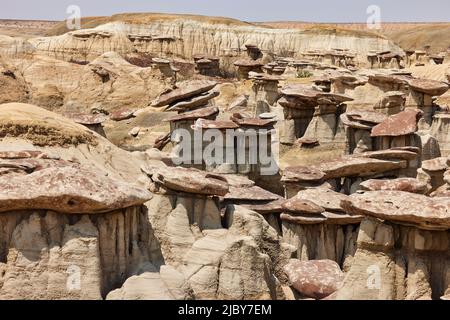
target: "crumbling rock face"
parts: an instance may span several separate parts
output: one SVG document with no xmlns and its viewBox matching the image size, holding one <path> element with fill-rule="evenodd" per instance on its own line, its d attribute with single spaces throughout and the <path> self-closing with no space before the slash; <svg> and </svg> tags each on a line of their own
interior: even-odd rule
<svg viewBox="0 0 450 320">
<path fill-rule="evenodd" d="M 159 70 L 151 68 L 143 68 L 132 65 L 126 61 L 117 52 L 106 52 L 84 65 L 68 62 L 43 55 L 39 55 L 29 59 L 13 60 L 9 62 L 17 70 L 15 83 L 19 86 L 22 80 L 27 84 L 26 88 L 28 100 L 20 99 L 4 102 L 29 102 L 51 110 L 59 110 L 67 112 L 78 112 L 87 113 L 92 105 L 110 111 L 115 111 L 125 107 L 132 108 L 145 108 L 169 82 Z M 13 91 L 17 94 L 25 91 L 22 89 Z"/>
<path fill-rule="evenodd" d="M 213 22 L 203 18 L 198 19 L 191 16 L 176 16 L 170 15 L 155 17 L 150 14 L 136 14 L 129 16 L 114 16 L 111 22 L 92 29 L 74 31 L 65 35 L 29 40 L 39 52 L 50 52 L 57 56 L 69 59 L 78 55 L 75 49 L 81 47 L 86 48 L 86 55 L 90 59 L 108 51 L 115 51 L 121 53 L 136 51 L 143 52 L 154 52 L 160 54 L 171 54 L 190 59 L 200 53 L 218 56 L 224 53 L 235 55 L 244 55 L 246 50 L 245 44 L 251 44 L 263 51 L 282 52 L 301 52 L 311 49 L 328 49 L 345 46 L 365 58 L 368 51 L 374 49 L 390 50 L 394 52 L 401 52 L 400 48 L 389 41 L 380 37 L 373 37 L 365 38 L 343 35 L 337 35 L 317 34 L 295 30 L 273 29 L 266 28 L 231 20 Z"/>
<path fill-rule="evenodd" d="M 188 300 L 192 299 L 192 290 L 182 274 L 172 267 L 166 265 L 162 266 L 158 272 L 157 268 L 147 262 L 143 273 L 128 278 L 120 289 L 113 290 L 106 297 L 107 300 Z"/>
<path fill-rule="evenodd" d="M 429 231 L 370 218 L 361 223 L 357 244 L 357 249 L 350 269 L 347 273 L 342 288 L 328 298 L 338 299 L 391 300 L 419 300 L 438 299 L 449 292 L 450 284 L 448 276 L 449 268 L 448 246 L 449 242 L 449 231 Z"/>
<path fill-rule="evenodd" d="M 0 103 L 21 102 L 26 102 L 29 98 L 28 91 L 27 87 L 23 78 L 20 74 L 13 66 L 8 65 L 1 60 L 0 61 Z"/>
<path fill-rule="evenodd" d="M 286 202 L 283 206 L 286 210 L 281 216 L 282 222 L 283 240 L 296 247 L 296 255 L 298 259 L 302 260 L 329 259 L 335 261 L 344 268 L 348 268 L 354 249 L 359 222 L 362 220 L 363 216 L 350 214 L 341 206 L 341 202 L 349 197 L 345 195 L 325 188 L 311 188 L 300 191 L 297 195 Z"/>
<path fill-rule="evenodd" d="M 0 245 L 0 265 L 3 273 L 0 279 L 0 298 L 5 299 L 101 299 L 112 289 L 122 284 L 128 276 L 134 274 L 136 266 L 143 261 L 151 260 L 161 261 L 160 253 L 149 250 L 158 244 L 151 236 L 151 227 L 145 218 L 146 212 L 140 207 L 131 207 L 102 214 L 86 215 L 71 215 L 48 211 L 29 210 L 16 212 L 5 212 L 1 214 Z"/>
<path fill-rule="evenodd" d="M 281 274 L 281 268 L 290 253 L 287 249 L 281 250 L 277 232 L 265 221 L 263 217 L 252 211 L 237 206 L 228 208 L 225 221 L 221 221 L 219 208 L 212 199 L 184 195 L 172 196 L 155 195 L 147 204 L 149 211 L 149 218 L 155 230 L 155 234 L 161 245 L 161 249 L 166 263 L 171 264 L 181 271 L 192 288 L 194 297 L 198 299 L 270 299 L 283 298 L 279 281 L 274 275 Z"/>
<path fill-rule="evenodd" d="M 0 137 L 15 137 L 30 140 L 36 145 L 42 146 L 47 145 L 59 145 L 61 146 L 71 144 L 95 144 L 95 140 L 91 132 L 83 127 L 67 121 L 59 121 L 62 117 L 55 114 L 27 104 L 10 103 L 1 105 L 0 126 Z"/>
</svg>

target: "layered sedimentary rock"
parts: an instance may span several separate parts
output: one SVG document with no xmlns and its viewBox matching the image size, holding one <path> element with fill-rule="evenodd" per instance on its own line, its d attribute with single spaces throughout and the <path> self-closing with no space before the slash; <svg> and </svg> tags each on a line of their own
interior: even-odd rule
<svg viewBox="0 0 450 320">
<path fill-rule="evenodd" d="M 0 279 L 0 296 L 5 299 L 101 299 L 113 288 L 122 284 L 128 275 L 133 274 L 139 263 L 148 259 L 161 260 L 160 254 L 151 251 L 153 241 L 151 227 L 145 217 L 146 212 L 141 205 L 153 196 L 142 186 L 135 185 L 136 180 L 141 174 L 128 166 L 133 158 L 126 152 L 115 147 L 103 138 L 82 126 L 62 117 L 31 105 L 19 104 L 2 105 L 1 127 L 0 162 L 2 183 L 0 249 L 2 275 Z"/>
<path fill-rule="evenodd" d="M 158 298 L 181 299 L 283 299 L 282 286 L 286 281 L 282 268 L 290 255 L 290 247 L 282 244 L 276 231 L 256 212 L 228 203 L 223 217 L 217 196 L 227 195 L 230 187 L 227 178 L 196 170 L 166 167 L 163 163 L 146 153 L 134 156 L 113 146 L 103 138 L 84 127 L 60 116 L 30 105 L 13 104 L 0 106 L 3 111 L 0 120 L 3 128 L 0 158 L 1 177 L 8 192 L 0 201 L 2 205 L 0 243 L 0 295 L 4 298 L 60 299 L 65 298 L 90 299 L 151 299 Z M 230 177 L 230 183 L 236 186 L 245 184 L 245 180 Z M 32 193 L 19 192 L 25 180 Z M 26 133 L 20 130 L 21 126 L 29 125 Z M 28 111 L 23 114 L 16 111 L 24 108 Z M 65 140 L 61 136 L 70 137 L 75 140 Z"/>
<path fill-rule="evenodd" d="M 438 299 L 448 293 L 450 284 L 448 278 L 448 231 L 432 231 L 391 223 L 389 217 L 384 222 L 376 219 L 368 218 L 361 223 L 356 252 L 350 269 L 347 273 L 342 287 L 330 297 L 334 299 L 409 300 Z"/>
<path fill-rule="evenodd" d="M 153 52 L 161 54 L 171 53 L 186 58 L 190 58 L 199 53 L 217 56 L 225 53 L 230 54 L 239 54 L 246 51 L 245 44 L 251 44 L 263 50 L 275 52 L 300 52 L 312 49 L 326 50 L 338 47 L 345 47 L 361 55 L 361 59 L 365 59 L 367 52 L 372 49 L 390 50 L 401 53 L 401 49 L 388 40 L 378 37 L 359 38 L 351 35 L 338 35 L 318 34 L 294 30 L 272 29 L 257 26 L 230 19 L 219 19 L 212 21 L 205 17 L 141 14 L 119 15 L 111 17 L 111 21 L 92 29 L 73 31 L 67 34 L 58 36 L 34 39 L 29 42 L 41 52 L 48 52 L 59 57 L 68 59 L 78 54 L 75 49 L 84 48 L 88 57 L 98 56 L 106 51 L 115 51 L 120 53 L 129 52 L 136 50 L 140 52 Z"/>
<path fill-rule="evenodd" d="M 298 259 L 303 260 L 328 259 L 335 261 L 344 268 L 348 268 L 352 256 L 354 252 L 356 237 L 358 230 L 358 224 L 362 220 L 362 216 L 348 214 L 340 205 L 340 201 L 347 198 L 347 196 L 325 188 L 311 188 L 300 192 L 294 197 L 287 201 L 283 206 L 285 210 L 281 216 L 282 222 L 283 240 L 294 246 L 297 250 L 296 255 Z"/>
<path fill-rule="evenodd" d="M 280 141 L 287 144 L 292 143 L 297 139 L 302 137 L 311 138 L 317 138 L 319 142 L 328 143 L 345 143 L 345 137 L 344 128 L 339 117 L 345 110 L 345 103 L 353 99 L 349 97 L 341 94 L 326 93 L 303 85 L 288 85 L 281 89 L 282 98 L 277 102 L 284 108 L 284 121 L 282 129 Z"/>
</svg>

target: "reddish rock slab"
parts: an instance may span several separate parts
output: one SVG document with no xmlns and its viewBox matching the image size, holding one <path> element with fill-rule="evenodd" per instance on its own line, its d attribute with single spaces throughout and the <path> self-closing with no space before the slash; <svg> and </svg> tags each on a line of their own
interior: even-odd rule
<svg viewBox="0 0 450 320">
<path fill-rule="evenodd" d="M 234 65 L 238 67 L 251 67 L 249 68 L 257 67 L 261 67 L 265 64 L 258 60 L 245 59 L 241 59 L 234 62 Z"/>
<path fill-rule="evenodd" d="M 271 119 L 251 118 L 247 118 L 243 116 L 239 113 L 234 113 L 230 118 L 230 120 L 234 122 L 240 126 L 257 127 L 269 127 L 273 125 L 276 121 L 277 120 Z"/>
<path fill-rule="evenodd" d="M 288 223 L 300 225 L 322 224 L 322 223 L 326 222 L 327 218 L 324 216 L 320 214 L 313 215 L 311 214 L 299 214 L 301 213 L 292 214 L 284 212 L 280 214 L 280 219 Z"/>
<path fill-rule="evenodd" d="M 450 159 L 446 157 L 439 157 L 432 159 L 423 161 L 422 164 L 422 169 L 429 172 L 435 172 L 444 171 L 448 169 L 450 164 Z"/>
<path fill-rule="evenodd" d="M 142 171 L 148 175 L 155 184 L 161 185 L 168 189 L 175 191 L 203 195 L 210 195 L 225 196 L 229 191 L 229 185 L 223 176 L 211 174 L 210 173 L 192 168 L 172 167 L 159 167 L 147 165 L 141 167 Z"/>
<path fill-rule="evenodd" d="M 343 225 L 358 224 L 365 218 L 365 216 L 359 215 L 351 215 L 343 213 L 335 213 L 326 211 L 321 214 L 322 215 L 326 218 L 325 224 L 339 225 Z"/>
<path fill-rule="evenodd" d="M 0 159 L 25 159 L 29 158 L 48 159 L 53 159 L 57 160 L 61 157 L 53 155 L 50 155 L 41 151 L 33 150 L 21 150 L 19 151 L 0 151 Z"/>
<path fill-rule="evenodd" d="M 440 81 L 437 81 L 429 79 L 412 79 L 408 81 L 410 88 L 414 90 L 428 95 L 435 96 L 439 96 L 445 93 L 449 88 L 448 84 L 445 83 Z"/>
<path fill-rule="evenodd" d="M 301 147 L 314 147 L 319 145 L 319 140 L 315 138 L 314 138 L 303 137 L 296 140 L 296 144 L 297 144 Z"/>
<path fill-rule="evenodd" d="M 225 200 L 240 200 L 263 201 L 279 200 L 281 197 L 257 186 L 247 187 L 238 187 L 230 186 L 229 191 L 224 197 Z"/>
<path fill-rule="evenodd" d="M 396 150 L 409 151 L 418 154 L 422 151 L 421 150 L 419 147 L 409 146 L 406 146 L 402 147 L 393 147 L 388 150 Z"/>
<path fill-rule="evenodd" d="M 350 157 L 345 157 L 335 160 L 321 163 L 315 166 L 315 168 L 325 173 L 325 180 L 343 177 L 363 177 L 398 169 L 403 169 L 407 167 L 407 162 L 403 160 L 399 161 L 391 161 L 368 158 L 349 156 Z"/>
<path fill-rule="evenodd" d="M 195 129 L 235 129 L 239 128 L 239 125 L 234 122 L 230 120 L 212 120 L 198 119 L 195 123 L 193 127 Z"/>
<path fill-rule="evenodd" d="M 383 160 L 412 160 L 416 159 L 419 155 L 419 150 L 411 149 L 410 150 L 406 149 L 402 149 L 398 148 L 398 149 L 393 148 L 391 149 L 381 150 L 377 151 L 373 151 L 365 152 L 361 154 L 358 154 L 358 157 L 363 157 L 376 159 Z"/>
<path fill-rule="evenodd" d="M 0 177 L 0 212 L 6 212 L 18 210 L 51 210 L 56 212 L 76 214 L 88 214 L 108 212 L 123 208 L 140 205 L 152 198 L 151 193 L 144 189 L 139 188 L 124 182 L 112 179 L 102 174 L 72 163 L 65 162 L 64 164 L 42 168 L 27 174 Z"/>
<path fill-rule="evenodd" d="M 326 105 L 328 104 L 335 105 L 348 101 L 352 101 L 354 99 L 346 95 L 333 93 L 328 93 L 317 90 L 314 89 L 305 85 L 297 84 L 289 84 L 281 89 L 280 92 L 282 95 L 292 97 L 298 98 L 302 100 L 308 100 L 314 103 Z"/>
<path fill-rule="evenodd" d="M 114 121 L 120 121 L 132 118 L 133 116 L 134 118 L 134 114 L 136 111 L 136 109 L 128 109 L 124 108 L 126 109 L 121 109 L 111 113 L 110 115 L 110 119 Z"/>
<path fill-rule="evenodd" d="M 283 267 L 283 269 L 288 278 L 291 285 L 301 294 L 308 297 L 316 299 L 322 299 L 330 295 L 339 289 L 343 285 L 344 275 L 337 263 L 331 260 L 317 260 L 301 261 L 297 259 L 291 259 L 288 264 Z"/>
<path fill-rule="evenodd" d="M 218 91 L 213 91 L 209 92 L 203 93 L 197 96 L 189 98 L 183 101 L 177 102 L 168 106 L 164 111 L 181 111 L 190 110 L 199 107 L 207 105 L 209 101 L 210 100 L 216 97 L 220 94 Z"/>
<path fill-rule="evenodd" d="M 280 199 L 272 201 L 265 202 L 267 201 L 257 201 L 250 203 L 243 203 L 239 204 L 239 205 L 248 209 L 256 212 L 263 215 L 266 214 L 278 213 L 282 213 L 284 209 L 283 210 L 282 204 L 287 200 L 283 199 Z"/>
<path fill-rule="evenodd" d="M 214 81 L 202 80 L 192 80 L 180 83 L 178 88 L 174 90 L 167 92 L 162 93 L 156 100 L 152 102 L 151 107 L 160 107 L 171 104 L 178 101 L 184 100 L 208 91 L 214 88 L 218 83 Z"/>
<path fill-rule="evenodd" d="M 162 150 L 171 140 L 171 134 L 170 132 L 165 135 L 160 136 L 155 139 L 153 146 L 153 148 L 160 150 Z"/>
<path fill-rule="evenodd" d="M 325 177 L 325 172 L 322 171 L 312 166 L 307 167 L 305 166 L 295 166 L 293 167 L 288 167 L 284 170 L 283 175 L 281 179 L 282 182 L 301 182 L 305 181 L 314 182 L 318 182 L 322 181 Z"/>
<path fill-rule="evenodd" d="M 342 94 L 330 93 L 320 92 L 318 96 L 318 101 L 317 101 L 319 105 L 337 105 L 346 102 L 351 101 L 355 100 L 354 99 L 347 95 Z"/>
<path fill-rule="evenodd" d="M 450 198 L 438 197 L 432 198 L 422 195 L 400 191 L 369 191 L 361 194 L 352 194 L 349 199 L 342 201 L 342 206 L 348 213 L 372 216 L 381 219 L 391 221 L 402 224 L 409 225 L 428 230 L 446 230 L 450 229 Z"/>
<path fill-rule="evenodd" d="M 195 120 L 201 118 L 205 118 L 205 119 L 209 118 L 214 117 L 219 113 L 219 109 L 216 107 L 205 107 L 207 108 L 203 108 L 191 111 L 181 113 L 166 120 L 165 121 L 169 122 L 173 122 L 189 120 Z"/>
<path fill-rule="evenodd" d="M 108 116 L 104 114 L 100 113 L 101 114 L 93 114 L 73 113 L 65 113 L 64 116 L 68 118 L 77 123 L 85 125 L 93 125 L 100 124 L 107 120 Z"/>
<path fill-rule="evenodd" d="M 340 115 L 340 119 L 343 124 L 348 127 L 356 129 L 366 130 L 370 130 L 373 128 L 374 124 L 369 123 L 365 123 L 355 120 L 350 119 L 346 113 L 344 113 Z"/>
<path fill-rule="evenodd" d="M 251 187 L 255 185 L 255 182 L 243 175 L 233 174 L 225 174 L 227 175 L 223 175 L 223 176 L 226 180 L 230 186 L 237 187 Z"/>
<path fill-rule="evenodd" d="M 257 82 L 278 82 L 285 79 L 283 77 L 275 75 L 270 75 L 265 73 L 249 72 L 249 79 L 255 80 Z"/>
<path fill-rule="evenodd" d="M 347 111 L 346 113 L 349 119 L 353 121 L 361 121 L 373 124 L 377 124 L 381 123 L 387 119 L 386 115 L 382 113 L 373 111 L 357 110 Z"/>
<path fill-rule="evenodd" d="M 160 58 L 154 57 L 156 58 L 152 58 L 152 62 L 155 64 L 162 65 L 169 65 L 170 63 L 170 61 L 166 59 Z"/>
<path fill-rule="evenodd" d="M 284 108 L 288 108 L 299 109 L 303 110 L 314 109 L 315 106 L 317 106 L 317 100 L 305 97 L 304 97 L 283 96 L 278 100 L 278 104 L 279 104 Z"/>
<path fill-rule="evenodd" d="M 388 136 L 399 136 L 412 134 L 417 131 L 417 124 L 418 120 L 422 117 L 423 113 L 421 110 L 415 109 L 410 110 L 406 110 L 399 113 L 391 116 L 381 123 L 372 128 L 371 137 Z"/>
<path fill-rule="evenodd" d="M 360 189 L 367 191 L 381 191 L 385 190 L 396 191 L 403 191 L 413 193 L 421 194 L 425 194 L 428 190 L 427 184 L 414 178 L 399 178 L 395 179 L 386 180 L 376 179 L 372 179 L 364 181 L 360 184 Z"/>
<path fill-rule="evenodd" d="M 35 158 L 31 157 L 29 158 L 0 158 L 0 168 L 3 169 L 11 169 L 10 172 L 14 172 L 24 174 L 28 174 L 44 169 L 54 167 L 62 167 L 72 165 L 75 163 L 58 159 L 45 158 L 41 158 L 37 157 Z M 3 170 L 3 174 L 10 173 L 4 170 Z"/>
<path fill-rule="evenodd" d="M 402 75 L 384 74 L 376 74 L 374 75 L 369 75 L 369 83 L 380 83 L 401 84 L 408 84 L 408 78 Z"/>
<path fill-rule="evenodd" d="M 289 199 L 284 202 L 282 206 L 285 210 L 286 211 L 291 213 L 306 214 L 310 214 L 314 215 L 316 214 L 320 214 L 326 210 L 322 207 L 309 200 L 307 200 L 303 199 L 298 196 L 294 197 Z"/>
<path fill-rule="evenodd" d="M 280 91 L 281 94 L 287 96 L 302 98 L 311 99 L 315 99 L 321 91 L 319 91 L 305 85 L 297 84 L 289 84 L 282 88 Z"/>
<path fill-rule="evenodd" d="M 340 193 L 324 188 L 312 188 L 300 191 L 296 196 L 297 198 L 310 201 L 323 208 L 328 211 L 339 212 L 345 212 L 341 205 L 341 200 L 347 200 L 348 196 L 344 194 Z"/>
</svg>

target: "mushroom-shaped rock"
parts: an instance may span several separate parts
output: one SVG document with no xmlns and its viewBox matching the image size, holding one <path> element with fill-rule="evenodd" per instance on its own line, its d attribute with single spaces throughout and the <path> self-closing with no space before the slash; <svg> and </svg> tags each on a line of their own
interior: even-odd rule
<svg viewBox="0 0 450 320">
<path fill-rule="evenodd" d="M 327 104 L 333 105 L 337 105 L 346 102 L 354 100 L 354 99 L 346 95 L 342 94 L 331 93 L 327 93 L 323 92 L 325 93 L 319 93 L 318 96 L 318 104 L 325 105 L 329 105 Z"/>
<path fill-rule="evenodd" d="M 146 173 L 158 187 L 161 186 L 174 191 L 204 195 L 212 195 L 225 196 L 229 191 L 229 185 L 224 177 L 212 174 L 192 168 L 172 167 L 157 167 L 149 165 L 145 165 L 141 167 L 142 171 Z"/>
<path fill-rule="evenodd" d="M 285 213 L 285 212 L 280 214 L 280 219 L 285 222 L 297 225 L 304 225 L 321 224 L 326 222 L 327 218 L 322 214 L 313 215 L 309 214 L 297 213 Z"/>
<path fill-rule="evenodd" d="M 358 157 L 364 157 L 382 160 L 413 160 L 418 158 L 420 150 L 412 148 L 410 149 L 394 148 L 383 150 L 365 152 L 361 154 L 358 154 Z"/>
<path fill-rule="evenodd" d="M 229 200 L 243 200 L 262 201 L 266 201 L 279 200 L 281 197 L 257 186 L 245 187 L 240 187 L 230 186 L 229 191 L 224 197 L 224 199 Z"/>
<path fill-rule="evenodd" d="M 230 117 L 230 121 L 231 120 L 240 126 L 257 127 L 268 127 L 272 125 L 277 121 L 273 119 L 271 119 L 253 118 L 244 117 L 239 113 L 235 113 Z"/>
<path fill-rule="evenodd" d="M 160 58 L 154 57 L 156 58 L 152 58 L 152 62 L 155 64 L 160 65 L 169 65 L 170 63 L 170 61 L 166 59 Z"/>
<path fill-rule="evenodd" d="M 224 176 L 229 185 L 235 187 L 251 187 L 255 185 L 255 182 L 252 180 L 243 175 L 232 174 L 228 174 Z"/>
<path fill-rule="evenodd" d="M 301 261 L 297 259 L 291 259 L 288 264 L 284 266 L 283 270 L 288 277 L 290 283 L 298 292 L 304 296 L 316 299 L 323 299 L 336 291 L 342 286 L 344 278 L 344 274 L 337 263 L 331 260 L 319 260 Z"/>
<path fill-rule="evenodd" d="M 413 79 L 408 81 L 410 88 L 416 91 L 432 96 L 439 96 L 443 94 L 449 89 L 449 85 L 443 82 L 433 80 L 429 79 Z"/>
<path fill-rule="evenodd" d="M 185 112 L 175 116 L 171 117 L 165 121 L 173 122 L 185 120 L 192 120 L 202 118 L 208 119 L 209 118 L 214 117 L 219 113 L 219 109 L 216 107 L 205 107 L 207 108 L 203 108 L 191 111 Z"/>
<path fill-rule="evenodd" d="M 359 194 L 351 194 L 348 200 L 343 200 L 342 205 L 347 212 L 357 214 L 372 216 L 381 219 L 418 227 L 418 228 L 430 230 L 445 230 L 450 229 L 450 198 L 431 198 L 424 195 L 417 194 L 400 191 L 382 191 L 370 191 Z"/>
<path fill-rule="evenodd" d="M 65 162 L 58 162 L 46 167 L 44 163 L 38 167 L 24 171 L 23 174 L 0 176 L 0 212 L 20 210 L 40 209 L 51 210 L 57 212 L 76 214 L 87 214 L 107 212 L 142 204 L 151 199 L 151 193 L 144 189 L 138 188 L 125 182 L 110 178 L 74 163 Z"/>
<path fill-rule="evenodd" d="M 282 95 L 288 96 L 305 99 L 315 99 L 317 96 L 321 91 L 319 91 L 305 85 L 297 84 L 291 84 L 284 86 L 280 91 Z"/>
<path fill-rule="evenodd" d="M 407 164 L 406 161 L 391 161 L 360 157 L 344 157 L 339 159 L 319 164 L 315 167 L 325 173 L 325 179 L 332 179 L 342 177 L 346 177 L 357 176 L 362 177 L 393 170 L 406 168 Z"/>
<path fill-rule="evenodd" d="M 279 198 L 281 199 L 269 201 L 257 201 L 250 203 L 244 204 L 240 204 L 240 206 L 244 207 L 249 210 L 254 211 L 262 215 L 274 213 L 282 213 L 284 209 L 283 209 L 282 205 L 285 201 L 286 200 Z"/>
<path fill-rule="evenodd" d="M 297 144 L 302 147 L 314 147 L 319 145 L 319 141 L 317 138 L 309 137 L 303 137 L 296 140 L 296 144 Z"/>
<path fill-rule="evenodd" d="M 261 62 L 257 60 L 243 59 L 242 59 L 234 62 L 234 65 L 238 67 L 239 67 L 258 68 L 263 66 L 264 64 Z"/>
<path fill-rule="evenodd" d="M 340 213 L 342 212 L 337 213 L 328 211 L 326 211 L 320 214 L 326 218 L 325 224 L 338 225 L 343 225 L 360 224 L 361 222 L 365 217 L 361 215 L 352 215 L 345 213 Z"/>
<path fill-rule="evenodd" d="M 195 128 L 193 129 L 220 129 L 235 129 L 239 128 L 239 125 L 234 122 L 230 120 L 214 120 L 198 119 L 195 123 L 193 127 Z"/>
<path fill-rule="evenodd" d="M 314 182 L 321 181 L 325 178 L 325 173 L 318 169 L 311 166 L 310 167 L 302 166 L 296 166 L 292 167 L 288 167 L 284 170 L 283 175 L 281 181 L 284 182 L 294 182 L 309 181 Z"/>
<path fill-rule="evenodd" d="M 320 214 L 326 210 L 322 207 L 309 200 L 302 199 L 302 198 L 298 196 L 292 197 L 294 198 L 289 199 L 283 203 L 282 207 L 287 211 L 290 213 L 294 213 L 307 214 L 315 215 Z"/>
<path fill-rule="evenodd" d="M 444 171 L 448 169 L 450 164 L 450 159 L 446 157 L 439 157 L 432 159 L 423 161 L 422 164 L 422 169 L 429 172 L 435 172 Z"/>
<path fill-rule="evenodd" d="M 183 101 L 177 102 L 168 106 L 165 110 L 166 111 L 183 111 L 192 109 L 206 105 L 209 101 L 210 100 L 216 97 L 220 94 L 218 91 L 211 91 L 209 92 L 202 93 L 199 95 L 194 97 L 188 98 L 189 99 Z"/>
<path fill-rule="evenodd" d="M 134 113 L 137 111 L 134 109 L 130 109 L 125 108 L 118 110 L 111 113 L 110 115 L 110 119 L 114 121 L 119 121 L 129 119 L 133 117 L 134 117 Z"/>
<path fill-rule="evenodd" d="M 348 127 L 356 129 L 366 130 L 370 130 L 373 128 L 374 124 L 370 123 L 365 123 L 361 121 L 352 119 L 349 117 L 347 113 L 344 113 L 340 115 L 340 119 L 343 124 Z"/>
<path fill-rule="evenodd" d="M 151 107 L 160 107 L 195 96 L 208 91 L 214 88 L 218 83 L 214 81 L 202 80 L 193 80 L 191 81 L 186 81 L 179 84 L 177 89 L 162 93 L 156 100 L 152 102 Z"/>
<path fill-rule="evenodd" d="M 108 116 L 104 114 L 100 113 L 101 114 L 93 114 L 73 113 L 66 113 L 63 115 L 75 122 L 80 124 L 87 125 L 93 125 L 100 124 L 107 120 Z"/>
<path fill-rule="evenodd" d="M 303 190 L 298 193 L 296 197 L 297 198 L 310 201 L 323 208 L 328 211 L 341 212 L 345 212 L 341 205 L 341 200 L 347 200 L 348 196 L 344 194 L 340 193 L 324 188 L 311 188 L 309 189 Z"/>
<path fill-rule="evenodd" d="M 417 131 L 417 123 L 423 114 L 422 110 L 415 109 L 411 110 L 406 110 L 399 113 L 391 116 L 381 123 L 372 128 L 371 137 L 388 136 L 400 136 L 405 135 L 412 134 Z"/>
<path fill-rule="evenodd" d="M 403 191 L 413 193 L 421 194 L 425 194 L 428 190 L 427 184 L 414 178 L 399 178 L 395 179 L 384 180 L 378 179 L 371 179 L 364 181 L 360 184 L 360 189 L 366 191 L 381 191 L 385 190 L 394 191 Z"/>
<path fill-rule="evenodd" d="M 386 115 L 382 113 L 374 111 L 358 110 L 353 110 L 346 113 L 349 119 L 355 121 L 359 121 L 365 123 L 373 124 L 377 124 L 381 123 L 387 119 Z"/>
</svg>

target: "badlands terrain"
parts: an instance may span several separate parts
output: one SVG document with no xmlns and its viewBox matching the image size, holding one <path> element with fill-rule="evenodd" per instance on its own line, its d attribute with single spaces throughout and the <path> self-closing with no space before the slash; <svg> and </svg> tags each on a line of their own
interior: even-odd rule
<svg viewBox="0 0 450 320">
<path fill-rule="evenodd" d="M 450 47 L 449 24 L 392 24 L 375 33 L 357 25 L 314 25 L 299 23 L 249 23 L 226 18 L 160 14 L 122 14 L 109 17 L 83 18 L 81 30 L 68 30 L 64 22 L 0 20 L 0 299 L 268 299 L 291 300 L 322 299 L 338 300 L 375 299 L 397 300 L 450 299 Z M 223 162 L 177 163 L 176 149 L 187 142 L 192 142 L 192 153 L 205 151 L 208 130 L 215 130 L 216 138 L 232 143 L 218 146 L 215 154 L 232 155 Z M 257 132 L 253 137 L 245 136 L 242 149 L 227 132 Z M 268 152 L 277 165 L 269 171 L 260 155 Z M 259 151 L 256 163 L 249 159 L 253 149 Z"/>
</svg>

